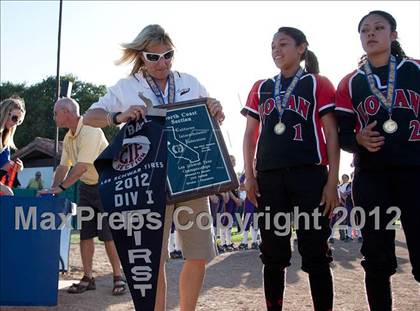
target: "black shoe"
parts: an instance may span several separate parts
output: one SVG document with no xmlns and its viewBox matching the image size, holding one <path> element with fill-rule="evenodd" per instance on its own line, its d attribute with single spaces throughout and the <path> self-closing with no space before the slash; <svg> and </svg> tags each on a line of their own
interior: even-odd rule
<svg viewBox="0 0 420 311">
<path fill-rule="evenodd" d="M 251 248 L 257 250 L 259 249 L 259 246 L 257 242 L 253 242 L 251 245 Z"/>
<path fill-rule="evenodd" d="M 328 239 L 328 241 L 330 244 L 334 244 L 335 240 L 335 239 L 331 237 L 331 238 Z"/>
<path fill-rule="evenodd" d="M 244 243 L 240 243 L 239 248 L 238 246 L 239 250 L 247 250 L 248 249 L 248 245 Z"/>
<path fill-rule="evenodd" d="M 230 244 L 226 246 L 226 251 L 230 251 L 229 252 L 238 250 L 233 243 Z"/>
<path fill-rule="evenodd" d="M 175 250 L 176 255 L 176 259 L 182 259 L 183 257 L 182 251 L 180 250 Z"/>
</svg>

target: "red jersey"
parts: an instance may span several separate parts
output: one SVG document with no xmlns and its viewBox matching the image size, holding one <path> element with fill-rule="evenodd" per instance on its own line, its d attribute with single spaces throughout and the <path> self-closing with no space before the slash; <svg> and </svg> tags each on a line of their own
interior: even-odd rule
<svg viewBox="0 0 420 311">
<path fill-rule="evenodd" d="M 269 170 L 287 167 L 310 165 L 328 165 L 325 137 L 322 130 L 321 117 L 326 114 L 335 110 L 335 89 L 331 82 L 325 77 L 319 75 L 305 73 L 300 79 L 288 100 L 281 120 L 287 128 L 281 136 L 274 133 L 274 127 L 279 121 L 279 113 L 275 106 L 274 94 L 275 78 L 256 81 L 249 94 L 246 106 L 242 111 L 243 115 L 248 115 L 260 121 L 260 131 L 257 148 L 257 170 Z M 280 96 L 281 98 L 294 77 L 285 80 L 282 76 Z"/>
</svg>

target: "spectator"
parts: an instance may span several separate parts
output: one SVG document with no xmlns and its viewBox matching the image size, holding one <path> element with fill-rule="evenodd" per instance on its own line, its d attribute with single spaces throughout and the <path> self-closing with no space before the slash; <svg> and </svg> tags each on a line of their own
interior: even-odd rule
<svg viewBox="0 0 420 311">
<path fill-rule="evenodd" d="M 40 190 L 44 188 L 44 181 L 42 180 L 42 176 L 40 171 L 38 171 L 35 173 L 35 177 L 30 179 L 26 188 L 29 189 Z"/>
<path fill-rule="evenodd" d="M 14 178 L 17 171 L 21 171 L 23 168 L 23 162 L 18 158 L 13 161 L 10 158 L 11 152 L 11 148 L 16 149 L 14 142 L 14 135 L 17 128 L 23 121 L 26 113 L 24 100 L 21 97 L 13 96 L 0 102 L 0 183 L 1 191 L 6 194 L 11 195 L 14 193 L 10 189 L 13 185 L 13 181 L 9 181 L 8 178 Z M 7 180 L 9 184 L 5 184 Z"/>
<path fill-rule="evenodd" d="M 99 177 L 93 163 L 100 153 L 107 147 L 108 143 L 102 130 L 84 125 L 83 120 L 79 113 L 79 105 L 75 100 L 68 98 L 61 98 L 54 105 L 54 118 L 58 128 L 69 128 L 63 142 L 63 150 L 60 163 L 55 172 L 52 188 L 46 189 L 43 193 L 59 194 L 75 183 L 80 179 L 79 190 L 79 199 L 78 206 L 89 207 L 94 210 L 94 217 L 90 220 L 82 222 L 80 233 L 80 246 L 84 275 L 80 281 L 69 287 L 68 293 L 77 294 L 96 289 L 96 283 L 92 273 L 93 256 L 95 247 L 94 242 L 94 237 L 98 236 L 100 240 L 104 242 L 107 254 L 113 270 L 113 295 L 122 295 L 126 290 L 126 283 L 122 276 L 119 259 L 108 223 L 108 218 L 97 215 L 104 212 L 100 201 L 98 181 Z M 98 219 L 103 219 L 100 227 Z"/>
</svg>

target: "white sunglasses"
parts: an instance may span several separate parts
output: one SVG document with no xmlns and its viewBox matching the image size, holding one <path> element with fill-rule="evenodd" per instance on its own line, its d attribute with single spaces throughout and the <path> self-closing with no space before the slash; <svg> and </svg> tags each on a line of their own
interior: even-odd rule
<svg viewBox="0 0 420 311">
<path fill-rule="evenodd" d="M 166 60 L 168 60 L 172 58 L 174 54 L 174 50 L 172 49 L 170 50 L 160 54 L 158 53 L 145 52 L 145 51 L 142 52 L 145 59 L 150 62 L 156 62 L 160 60 L 160 58 L 162 58 Z"/>
</svg>

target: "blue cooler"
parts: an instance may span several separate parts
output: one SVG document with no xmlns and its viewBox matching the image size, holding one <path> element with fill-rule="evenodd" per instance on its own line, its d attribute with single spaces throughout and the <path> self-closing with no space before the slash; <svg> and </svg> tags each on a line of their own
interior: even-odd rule
<svg viewBox="0 0 420 311">
<path fill-rule="evenodd" d="M 0 196 L 0 306 L 52 306 L 57 305 L 60 241 L 60 230 L 56 229 L 42 230 L 40 221 L 44 219 L 44 226 L 57 228 L 62 223 L 58 213 L 68 213 L 70 209 L 70 203 L 67 199 L 52 197 L 14 197 Z M 56 219 L 52 222 L 45 223 L 45 219 L 53 219 L 45 213 L 52 213 Z M 24 229 L 25 221 L 29 224 L 29 229 Z M 32 218 L 28 216 L 31 210 Z"/>
</svg>

